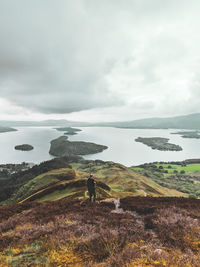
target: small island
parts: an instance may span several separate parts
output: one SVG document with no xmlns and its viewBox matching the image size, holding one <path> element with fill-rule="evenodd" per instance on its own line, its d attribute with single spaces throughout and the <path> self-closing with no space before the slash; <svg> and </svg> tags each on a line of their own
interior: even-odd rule
<svg viewBox="0 0 200 267">
<path fill-rule="evenodd" d="M 23 145 L 19 145 L 15 146 L 15 149 L 18 150 L 25 151 L 29 151 L 34 149 L 34 147 L 28 144 L 21 144 Z"/>
<path fill-rule="evenodd" d="M 68 135 L 73 135 L 78 134 L 76 133 L 82 130 L 80 129 L 69 127 L 61 127 L 59 128 L 55 128 L 56 130 L 61 131 L 65 131 L 65 133 L 63 134 Z"/>
<path fill-rule="evenodd" d="M 172 134 L 177 135 L 181 135 L 182 138 L 187 138 L 200 139 L 200 132 L 198 131 L 182 131 L 178 132 L 170 133 Z"/>
<path fill-rule="evenodd" d="M 63 156 L 80 155 L 84 155 L 93 154 L 101 152 L 106 149 L 107 149 L 107 146 L 105 146 L 93 143 L 88 142 L 76 141 L 72 142 L 68 141 L 68 137 L 66 136 L 62 136 L 58 138 L 51 141 L 51 144 L 49 152 L 51 155 L 56 156 L 62 157 Z"/>
<path fill-rule="evenodd" d="M 181 151 L 182 149 L 182 147 L 181 146 L 169 143 L 168 144 L 169 139 L 168 138 L 154 137 L 149 138 L 137 137 L 139 138 L 135 139 L 136 142 L 140 142 L 150 147 L 155 150 L 168 151 Z"/>
<path fill-rule="evenodd" d="M 18 130 L 10 127 L 8 127 L 0 126 L 0 133 L 10 132 L 15 131 L 16 131 Z"/>
</svg>

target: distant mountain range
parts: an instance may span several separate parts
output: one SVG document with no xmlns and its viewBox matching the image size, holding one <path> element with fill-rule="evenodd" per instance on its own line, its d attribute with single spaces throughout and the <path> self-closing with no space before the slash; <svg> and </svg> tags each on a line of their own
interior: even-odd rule
<svg viewBox="0 0 200 267">
<path fill-rule="evenodd" d="M 1 126 L 9 127 L 32 126 L 73 126 L 80 127 L 88 126 L 113 127 L 124 128 L 147 129 L 165 129 L 169 128 L 174 129 L 187 129 L 200 130 L 200 113 L 195 113 L 197 114 L 192 114 L 188 115 L 172 117 L 160 118 L 161 117 L 148 118 L 136 120 L 129 121 L 113 122 L 103 122 L 95 123 L 83 122 L 79 122 L 64 120 L 54 120 L 34 121 L 0 121 Z"/>
<path fill-rule="evenodd" d="M 77 122 L 65 120 L 64 119 L 62 120 L 52 120 L 34 121 L 10 121 L 2 120 L 0 121 L 0 125 L 4 127 L 16 127 L 33 126 L 81 126 L 79 127 L 83 126 L 90 125 L 90 123 L 84 122 Z"/>
<path fill-rule="evenodd" d="M 147 129 L 165 129 L 169 128 L 174 129 L 190 129 L 199 130 L 200 128 L 200 113 L 195 113 L 197 114 L 193 114 L 181 116 L 162 118 L 157 117 L 153 118 L 149 118 L 137 120 L 120 122 L 102 123 L 97 124 L 95 125 L 104 126 L 110 126 L 122 128 L 126 128 Z"/>
</svg>

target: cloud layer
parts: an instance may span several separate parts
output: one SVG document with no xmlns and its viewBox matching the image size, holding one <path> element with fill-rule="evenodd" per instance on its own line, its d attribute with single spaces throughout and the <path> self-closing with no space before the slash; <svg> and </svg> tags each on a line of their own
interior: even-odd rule
<svg viewBox="0 0 200 267">
<path fill-rule="evenodd" d="M 105 110 L 111 113 L 115 121 L 115 113 L 120 116 L 120 105 L 122 112 L 121 120 L 129 117 L 141 117 L 141 114 L 158 115 L 169 115 L 196 112 L 200 112 L 200 84 L 199 75 L 200 55 L 199 51 L 200 43 L 199 31 L 200 21 L 198 11 L 200 7 L 200 2 L 196 0 L 190 2 L 186 0 L 170 0 L 166 1 L 154 0 L 108 0 L 95 1 L 91 0 L 58 0 L 34 0 L 0 0 L 0 97 L 4 102 L 9 101 L 10 105 L 14 107 L 18 106 L 20 111 L 37 112 L 47 114 L 63 114 L 91 109 L 95 112 L 102 113 L 105 117 Z"/>
</svg>

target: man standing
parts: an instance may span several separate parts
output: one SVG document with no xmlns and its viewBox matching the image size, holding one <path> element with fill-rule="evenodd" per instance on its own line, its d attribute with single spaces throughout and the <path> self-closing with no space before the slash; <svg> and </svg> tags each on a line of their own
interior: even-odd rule
<svg viewBox="0 0 200 267">
<path fill-rule="evenodd" d="M 92 174 L 90 174 L 90 176 L 87 181 L 87 185 L 90 199 L 90 203 L 92 200 L 92 195 L 93 197 L 93 202 L 97 201 L 96 200 L 96 189 L 95 187 L 96 183 L 94 179 L 94 175 Z"/>
</svg>

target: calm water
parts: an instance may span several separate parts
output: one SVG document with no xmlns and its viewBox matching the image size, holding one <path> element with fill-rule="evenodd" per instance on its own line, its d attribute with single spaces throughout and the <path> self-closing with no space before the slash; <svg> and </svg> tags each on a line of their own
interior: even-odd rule
<svg viewBox="0 0 200 267">
<path fill-rule="evenodd" d="M 51 127 L 14 127 L 19 130 L 15 132 L 0 133 L 0 163 L 20 163 L 24 161 L 38 163 L 45 160 L 52 159 L 53 157 L 49 155 L 48 150 L 49 152 L 50 146 L 50 141 L 62 135 L 56 130 Z M 34 149 L 30 151 L 19 151 L 14 149 L 15 145 L 28 144 L 33 145 Z"/>
<path fill-rule="evenodd" d="M 89 141 L 106 145 L 110 148 L 98 154 L 85 156 L 85 158 L 90 159 L 100 159 L 105 161 L 109 160 L 121 163 L 127 166 L 137 165 L 143 163 L 147 162 L 160 161 L 175 161 L 188 159 L 195 158 L 200 158 L 200 139 L 189 139 L 183 138 L 178 135 L 173 135 L 169 133 L 176 132 L 176 130 L 165 130 L 161 129 L 157 130 L 141 129 L 124 129 L 100 127 L 83 127 L 81 132 L 77 135 L 70 137 L 70 140 L 74 140 Z M 153 150 L 149 147 L 143 144 L 134 141 L 138 136 L 143 137 L 165 137 L 170 139 L 169 142 L 179 145 L 183 148 L 183 151 L 172 151 L 174 152 L 167 151 L 163 151 Z"/>
<path fill-rule="evenodd" d="M 121 129 L 105 127 L 79 127 L 83 130 L 76 135 L 68 137 L 70 141 L 89 141 L 108 146 L 108 149 L 100 153 L 92 155 L 85 156 L 86 159 L 99 159 L 107 161 L 108 160 L 121 163 L 127 166 L 136 165 L 147 162 L 160 161 L 165 161 L 182 160 L 192 158 L 200 158 L 200 140 L 196 139 L 187 139 L 183 138 L 178 135 L 173 135 L 169 134 L 177 130 L 161 130 Z M 62 135 L 62 132 L 59 132 L 51 127 L 19 127 L 17 132 L 0 133 L 0 163 L 20 163 L 24 161 L 37 163 L 53 158 L 48 153 L 50 146 L 50 141 Z M 169 152 L 153 150 L 149 147 L 135 141 L 133 140 L 139 136 L 144 137 L 163 137 L 170 138 L 170 142 L 182 146 L 183 151 L 177 152 Z M 34 150 L 24 152 L 15 150 L 13 146 L 18 145 L 26 143 L 34 146 Z"/>
</svg>

